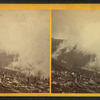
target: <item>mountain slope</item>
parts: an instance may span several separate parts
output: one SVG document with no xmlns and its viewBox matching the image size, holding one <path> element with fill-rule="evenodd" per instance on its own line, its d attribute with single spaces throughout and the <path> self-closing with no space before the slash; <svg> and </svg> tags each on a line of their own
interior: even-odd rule
<svg viewBox="0 0 100 100">
<path fill-rule="evenodd" d="M 52 45 L 53 49 L 52 56 L 53 54 L 52 59 L 52 83 L 51 81 L 52 87 L 52 93 L 100 93 L 100 81 L 99 77 L 100 75 L 96 70 L 92 71 L 88 70 L 88 68 L 87 69 L 87 70 L 82 68 L 87 65 L 88 65 L 87 67 L 89 67 L 88 62 L 89 63 L 91 61 L 95 61 L 95 56 L 97 55 L 93 54 L 85 54 L 84 52 L 80 51 L 78 51 L 77 46 L 74 46 L 74 47 L 70 49 L 66 46 L 66 48 L 64 45 L 64 48 L 60 48 L 59 50 L 59 48 L 63 42 L 64 41 L 66 40 L 54 39 L 53 37 L 53 41 Z M 96 67 L 95 65 L 94 68 Z M 67 51 L 69 52 L 66 52 Z"/>
<path fill-rule="evenodd" d="M 58 56 L 54 58 L 58 58 L 55 60 L 65 65 L 70 66 L 74 68 L 75 67 L 82 67 L 86 65 L 88 63 L 89 63 L 90 60 L 95 58 L 95 57 L 94 53 L 93 55 L 87 54 L 82 53 L 84 52 L 79 51 L 78 52 L 76 48 L 78 47 L 74 46 L 69 52 L 66 52 L 68 48 L 63 48 L 58 52 L 57 53 L 56 56 Z M 52 47 L 52 52 L 53 50 L 52 54 L 56 53 L 55 51 L 57 51 L 57 50 L 59 47 L 59 46 L 63 41 L 64 40 L 56 39 L 53 38 Z"/>
</svg>

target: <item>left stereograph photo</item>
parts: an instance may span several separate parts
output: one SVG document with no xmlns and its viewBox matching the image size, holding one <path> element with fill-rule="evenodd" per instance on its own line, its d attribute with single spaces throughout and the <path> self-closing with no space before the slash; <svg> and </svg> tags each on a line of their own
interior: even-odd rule
<svg viewBox="0 0 100 100">
<path fill-rule="evenodd" d="M 0 10 L 0 93 L 49 93 L 49 86 L 50 74 L 49 76 L 50 68 L 50 11 L 48 10 Z"/>
</svg>

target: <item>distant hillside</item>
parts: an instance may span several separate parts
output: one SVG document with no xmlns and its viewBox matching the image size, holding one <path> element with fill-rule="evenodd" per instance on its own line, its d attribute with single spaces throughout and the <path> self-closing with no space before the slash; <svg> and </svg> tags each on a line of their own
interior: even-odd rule
<svg viewBox="0 0 100 100">
<path fill-rule="evenodd" d="M 65 51 L 69 48 L 65 48 L 61 49 L 60 53 L 59 54 L 58 56 L 57 54 L 57 59 L 55 62 L 53 58 L 53 68 L 55 63 L 57 64 L 62 63 L 64 66 L 65 64 L 67 68 L 67 65 L 69 68 L 69 66 L 73 68 L 79 67 L 78 68 L 85 66 L 90 60 L 90 59 L 94 59 L 95 57 L 94 53 L 93 55 L 87 54 L 82 53 L 84 52 L 78 51 L 77 52 L 77 48 L 76 50 L 77 46 L 74 46 L 73 49 L 72 49 L 68 52 Z M 52 42 L 52 52 L 53 50 L 52 55 L 54 52 L 55 51 L 56 51 L 58 46 L 61 45 L 59 44 L 65 40 L 55 39 L 53 37 Z M 61 66 L 60 64 L 59 66 Z"/>
<path fill-rule="evenodd" d="M 0 53 L 0 67 L 5 67 L 12 63 L 13 61 L 17 61 L 19 56 L 18 54 L 8 54 L 7 52 L 3 51 L 1 52 Z"/>
<path fill-rule="evenodd" d="M 52 38 L 52 53 L 57 50 L 58 47 L 61 42 L 63 42 L 63 40 L 61 39 L 56 39 Z"/>
<path fill-rule="evenodd" d="M 58 60 L 56 60 L 52 58 L 52 70 L 65 70 L 67 68 L 63 66 L 62 67 L 62 63 L 57 61 Z"/>
</svg>

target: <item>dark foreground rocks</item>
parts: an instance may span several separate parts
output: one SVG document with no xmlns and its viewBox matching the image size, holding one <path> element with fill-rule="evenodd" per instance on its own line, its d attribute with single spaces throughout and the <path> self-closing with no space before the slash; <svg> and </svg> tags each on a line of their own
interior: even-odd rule
<svg viewBox="0 0 100 100">
<path fill-rule="evenodd" d="M 100 93 L 100 79 L 99 77 L 100 75 L 96 73 L 90 72 L 88 71 L 88 73 L 86 73 L 87 71 L 85 72 L 86 71 L 82 72 L 79 72 L 79 70 L 75 71 L 69 70 L 62 71 L 58 70 L 52 70 L 52 83 L 51 81 L 52 87 L 52 93 Z"/>
<path fill-rule="evenodd" d="M 6 71 L 3 69 L 1 69 L 0 72 L 0 93 L 49 93 L 49 78 L 40 78 L 40 76 L 33 76 L 35 77 L 31 76 L 26 76 L 20 73 L 18 74 L 16 74 L 16 72 L 6 70 Z"/>
</svg>

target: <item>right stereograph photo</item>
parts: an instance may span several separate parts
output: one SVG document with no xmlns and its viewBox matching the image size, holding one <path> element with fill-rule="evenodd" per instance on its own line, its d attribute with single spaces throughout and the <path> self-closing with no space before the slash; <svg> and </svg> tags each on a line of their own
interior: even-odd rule
<svg viewBox="0 0 100 100">
<path fill-rule="evenodd" d="M 52 91 L 50 92 L 55 93 L 100 93 L 100 10 L 53 10 L 52 13 L 52 69 L 52 75 L 51 73 L 52 80 L 51 85 Z"/>
</svg>

